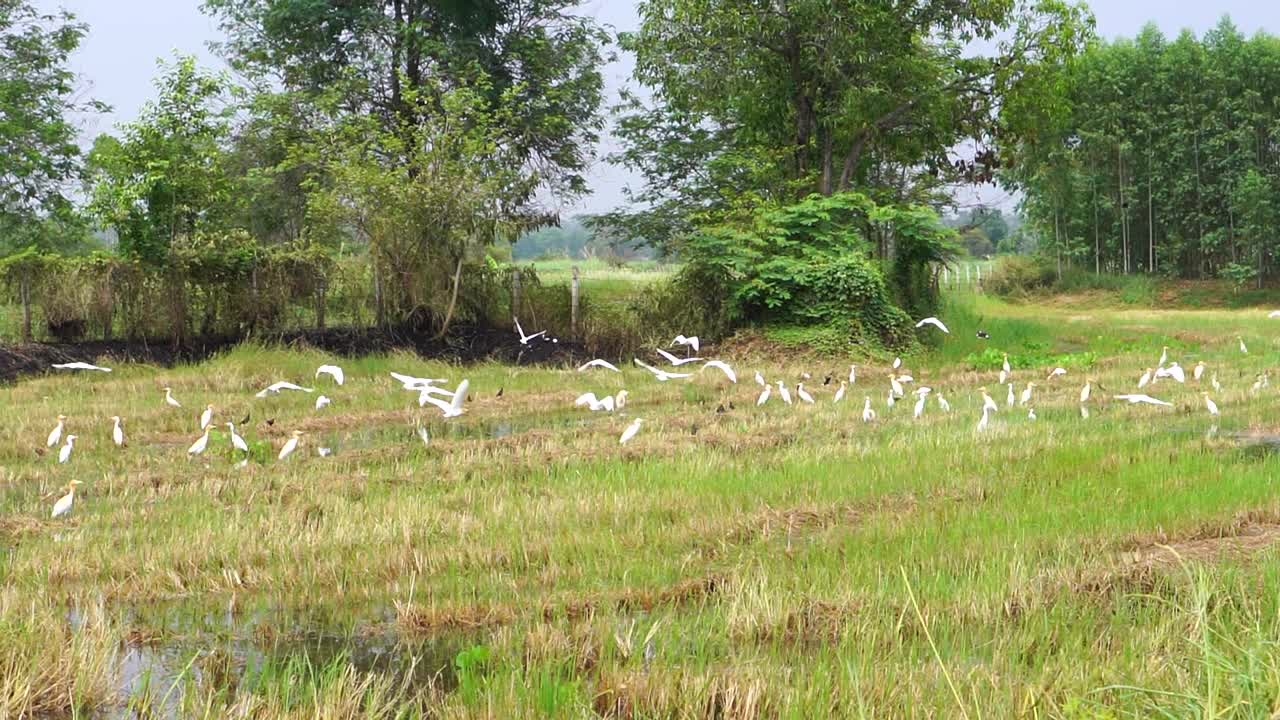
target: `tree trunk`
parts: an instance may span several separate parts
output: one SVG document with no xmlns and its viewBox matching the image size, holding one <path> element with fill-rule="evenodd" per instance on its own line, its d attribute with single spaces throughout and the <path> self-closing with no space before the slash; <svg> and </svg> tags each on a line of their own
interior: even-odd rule
<svg viewBox="0 0 1280 720">
<path fill-rule="evenodd" d="M 379 269 L 379 264 L 375 256 L 373 260 L 373 278 L 375 309 L 375 323 L 377 327 L 385 327 L 386 316 L 381 273 Z"/>
<path fill-rule="evenodd" d="M 1057 278 L 1059 282 L 1062 280 L 1062 252 L 1061 243 L 1059 237 L 1059 211 L 1055 206 L 1054 213 L 1054 236 L 1057 259 Z"/>
<path fill-rule="evenodd" d="M 822 166 L 820 186 L 820 193 L 824 196 L 830 197 L 833 192 L 833 153 L 834 133 L 830 130 L 823 131 L 820 127 L 819 131 L 822 136 Z"/>
<path fill-rule="evenodd" d="M 438 333 L 434 336 L 433 340 L 438 340 L 444 337 L 450 327 L 456 307 L 456 303 L 459 292 L 461 275 L 463 263 L 463 257 L 459 256 L 454 273 L 451 297 L 444 320 Z"/>
<path fill-rule="evenodd" d="M 32 324 L 32 316 L 30 279 L 29 274 L 25 274 L 20 283 L 20 294 L 22 306 L 22 339 L 24 343 L 29 343 L 33 342 Z"/>
</svg>

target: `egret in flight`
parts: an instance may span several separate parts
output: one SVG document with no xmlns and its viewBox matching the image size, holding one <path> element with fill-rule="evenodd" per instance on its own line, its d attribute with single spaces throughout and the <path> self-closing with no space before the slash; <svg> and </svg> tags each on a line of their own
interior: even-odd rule
<svg viewBox="0 0 1280 720">
<path fill-rule="evenodd" d="M 678 379 L 691 377 L 691 373 L 672 373 L 649 365 L 638 358 L 634 358 L 634 363 L 643 368 L 651 372 L 659 382 L 665 382 L 671 379 Z"/>
<path fill-rule="evenodd" d="M 737 384 L 736 374 L 728 364 L 718 360 L 712 360 L 707 362 L 703 366 L 702 371 L 704 371 L 708 368 L 718 369 L 722 371 L 732 384 Z"/>
<path fill-rule="evenodd" d="M 1156 399 L 1144 394 L 1124 394 L 1114 396 L 1115 400 L 1125 401 L 1131 404 L 1145 404 L 1168 407 L 1173 407 L 1172 403 L 1167 402 Z"/>
<path fill-rule="evenodd" d="M 345 379 L 345 374 L 341 367 L 334 365 L 330 365 L 326 364 L 321 366 L 317 369 L 314 377 L 318 379 L 321 374 L 325 374 L 330 375 L 339 386 L 344 385 Z"/>
<path fill-rule="evenodd" d="M 72 510 L 75 497 L 75 487 L 82 484 L 79 480 L 71 480 L 68 484 L 67 488 L 68 492 L 55 503 L 53 508 L 51 517 L 55 519 L 67 514 Z"/>
<path fill-rule="evenodd" d="M 588 392 L 579 396 L 574 403 L 575 407 L 587 406 L 591 412 L 600 411 L 613 412 L 615 408 L 615 399 L 611 396 L 606 396 L 602 399 L 598 398 L 593 392 Z"/>
<path fill-rule="evenodd" d="M 287 390 L 292 391 L 299 391 L 309 393 L 315 392 L 313 388 L 306 388 L 287 381 L 279 381 L 267 387 L 256 394 L 256 398 L 265 398 L 270 395 L 278 394 L 283 391 Z"/>
<path fill-rule="evenodd" d="M 594 359 L 576 368 L 578 372 L 583 372 L 592 368 L 600 368 L 619 373 L 621 372 L 616 366 L 602 359 Z"/>
<path fill-rule="evenodd" d="M 107 373 L 113 372 L 110 368 L 102 367 L 83 362 L 78 361 L 74 362 L 54 364 L 51 366 L 56 369 L 61 369 L 77 371 L 95 371 Z"/>
<path fill-rule="evenodd" d="M 517 318 L 513 317 L 516 330 L 520 337 L 519 341 L 521 345 L 528 345 L 530 341 L 537 338 L 537 337 L 545 335 L 545 330 L 529 335 L 525 334 Z"/>
<path fill-rule="evenodd" d="M 680 358 L 660 348 L 656 348 L 656 352 L 669 362 L 673 366 L 677 367 L 687 363 L 696 362 L 700 362 L 704 359 L 697 357 L 692 357 Z"/>
<path fill-rule="evenodd" d="M 926 325 L 931 325 L 937 328 L 946 334 L 950 334 L 948 328 L 937 318 L 932 316 L 923 319 L 916 323 L 915 327 L 918 329 Z"/>
<path fill-rule="evenodd" d="M 57 416 L 57 424 L 49 434 L 47 440 L 47 447 L 55 447 L 61 440 L 65 426 L 66 416 L 61 414 Z"/>
<path fill-rule="evenodd" d="M 1061 367 L 1056 367 L 1053 371 L 1052 370 L 1046 379 L 1046 383 L 1056 377 L 1065 376 L 1067 373 L 1066 369 Z"/>
<path fill-rule="evenodd" d="M 700 339 L 696 336 L 689 336 L 687 337 L 681 334 L 676 336 L 670 346 L 682 345 L 691 348 L 692 352 L 696 353 L 700 351 Z"/>
</svg>

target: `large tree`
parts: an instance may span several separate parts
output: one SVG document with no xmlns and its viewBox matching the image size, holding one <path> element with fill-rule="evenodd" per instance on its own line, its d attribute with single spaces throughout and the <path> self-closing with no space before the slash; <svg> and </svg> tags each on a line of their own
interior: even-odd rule
<svg viewBox="0 0 1280 720">
<path fill-rule="evenodd" d="M 340 87 L 346 114 L 380 118 L 387 129 L 410 128 L 417 122 L 440 116 L 450 91 L 483 89 L 483 99 L 503 145 L 543 191 L 571 197 L 586 191 L 585 176 L 601 124 L 599 114 L 602 86 L 600 49 L 606 37 L 592 20 L 572 13 L 574 0 L 205 0 L 204 8 L 217 18 L 228 39 L 221 48 L 234 67 L 268 88 L 281 89 L 304 98 L 318 98 Z"/>
<path fill-rule="evenodd" d="M 1051 68 L 1075 54 L 1089 34 L 1091 21 L 1084 9 L 1062 1 L 960 0 L 647 0 L 640 3 L 641 30 L 621 37 L 623 46 L 636 54 L 635 80 L 650 91 L 651 100 L 641 101 L 638 94 L 626 96 L 618 129 L 625 146 L 616 159 L 640 173 L 646 185 L 631 199 L 655 211 L 630 219 L 658 238 L 684 230 L 679 222 L 721 213 L 760 200 L 792 200 L 814 192 L 826 195 L 860 188 L 892 202 L 930 200 L 941 182 L 955 179 L 988 180 L 996 166 L 992 136 L 1019 129 L 996 121 L 1009 96 L 1040 97 L 1051 91 Z M 966 139 L 978 149 L 961 161 L 952 151 Z"/>
<path fill-rule="evenodd" d="M 71 117 L 77 112 L 102 110 L 101 103 L 78 100 L 75 74 L 68 68 L 68 60 L 83 38 L 87 28 L 69 13 L 41 14 L 26 0 L 0 0 L 0 234 L 7 245 L 39 243 L 50 236 L 42 230 L 69 218 L 68 192 L 81 176 L 81 152 L 76 141 L 78 131 Z"/>
</svg>

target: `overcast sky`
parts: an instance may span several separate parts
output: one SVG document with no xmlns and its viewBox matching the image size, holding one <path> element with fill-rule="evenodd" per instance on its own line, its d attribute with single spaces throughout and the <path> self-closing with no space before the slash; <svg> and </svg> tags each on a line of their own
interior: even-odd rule
<svg viewBox="0 0 1280 720">
<path fill-rule="evenodd" d="M 220 37 L 214 22 L 199 11 L 200 0 L 35 0 L 38 7 L 50 11 L 61 7 L 70 10 L 89 25 L 89 34 L 72 62 L 82 77 L 88 95 L 112 105 L 113 113 L 86 120 L 85 135 L 88 139 L 136 116 L 143 103 L 152 96 L 157 59 L 171 57 L 175 51 L 194 54 L 209 67 L 223 66 L 206 45 Z M 1092 4 L 1100 34 L 1105 37 L 1132 36 L 1147 22 L 1153 20 L 1170 37 L 1187 27 L 1199 33 L 1213 26 L 1226 13 L 1246 35 L 1262 29 L 1280 33 L 1280 3 L 1273 0 L 1225 0 L 1194 2 L 1179 0 L 1098 0 Z M 575 206 L 562 208 L 563 213 L 607 211 L 622 202 L 622 189 L 630 179 L 627 174 L 600 161 L 589 174 L 594 194 Z M 617 30 L 634 29 L 637 22 L 633 3 L 628 0 L 585 0 L 580 11 Z M 626 57 L 605 69 L 609 104 L 613 103 L 631 71 Z M 612 146 L 611 139 L 606 137 L 599 152 L 603 156 Z M 975 196 L 1000 203 L 999 199 L 986 192 Z"/>
</svg>

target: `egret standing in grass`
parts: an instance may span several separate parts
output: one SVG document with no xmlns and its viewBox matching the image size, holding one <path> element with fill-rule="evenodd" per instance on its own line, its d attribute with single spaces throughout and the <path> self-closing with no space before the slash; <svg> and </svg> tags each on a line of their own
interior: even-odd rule
<svg viewBox="0 0 1280 720">
<path fill-rule="evenodd" d="M 1153 369 L 1148 367 L 1138 381 L 1138 389 L 1143 389 L 1153 380 Z"/>
<path fill-rule="evenodd" d="M 938 393 L 936 396 L 938 405 L 942 411 L 950 413 L 951 409 L 949 403 L 941 393 Z"/>
<path fill-rule="evenodd" d="M 1204 361 L 1198 361 L 1193 371 L 1193 378 L 1197 383 L 1201 382 L 1204 373 L 1206 368 Z"/>
<path fill-rule="evenodd" d="M 1246 345 L 1242 338 L 1238 335 L 1239 349 L 1242 354 L 1248 354 L 1248 350 Z"/>
<path fill-rule="evenodd" d="M 317 399 L 315 403 L 315 410 L 320 410 L 330 405 L 331 403 L 331 399 L 324 395 L 320 395 Z"/>
<path fill-rule="evenodd" d="M 796 394 L 799 399 L 807 404 L 814 404 L 814 400 L 812 396 L 804 387 L 804 383 L 802 382 L 797 385 Z"/>
<path fill-rule="evenodd" d="M 75 493 L 75 487 L 82 484 L 79 480 L 72 480 L 68 483 L 67 490 L 67 494 L 60 498 L 54 505 L 52 512 L 51 517 L 55 519 L 70 513 L 74 505 Z"/>
<path fill-rule="evenodd" d="M 202 454 L 207 447 L 209 440 L 210 427 L 205 427 L 201 436 L 189 447 L 188 452 L 189 457 L 193 457 Z"/>
<path fill-rule="evenodd" d="M 989 424 L 989 419 L 991 412 L 990 408 L 988 406 L 984 406 L 981 418 L 977 426 L 977 433 L 984 433 Z"/>
<path fill-rule="evenodd" d="M 214 413 L 214 406 L 210 403 L 200 416 L 200 431 L 212 426 L 212 422 Z"/>
<path fill-rule="evenodd" d="M 898 397 L 904 397 L 905 393 L 904 389 L 898 377 L 894 373 L 890 373 L 889 378 L 892 394 Z"/>
<path fill-rule="evenodd" d="M 68 463 L 74 447 L 74 442 L 78 437 L 75 435 L 67 435 L 65 445 L 60 449 L 58 463 L 63 464 Z"/>
<path fill-rule="evenodd" d="M 1012 408 L 1016 403 L 1016 393 L 1014 389 L 1014 384 L 1011 382 L 1007 384 L 1007 399 L 1006 404 L 1008 408 Z"/>
<path fill-rule="evenodd" d="M 47 447 L 56 447 L 61 440 L 65 427 L 66 416 L 61 414 L 57 416 L 57 424 L 49 434 L 47 440 Z"/>
<path fill-rule="evenodd" d="M 838 403 L 842 401 L 845 396 L 847 389 L 847 381 L 842 380 L 838 389 L 837 390 L 833 399 L 833 403 Z"/>
<path fill-rule="evenodd" d="M 286 459 L 299 447 L 302 436 L 306 433 L 299 430 L 292 431 L 290 439 L 287 441 L 278 454 L 278 460 L 282 461 Z"/>
<path fill-rule="evenodd" d="M 852 385 L 856 384 L 856 364 L 851 364 L 849 373 L 848 378 L 848 384 Z"/>
<path fill-rule="evenodd" d="M 989 393 L 987 387 L 981 387 L 980 390 L 983 401 L 983 412 L 995 412 L 999 409 L 996 403 Z"/>
<path fill-rule="evenodd" d="M 875 421 L 876 417 L 876 414 L 872 407 L 870 397 L 865 395 L 862 417 L 864 423 L 869 423 Z"/>
<path fill-rule="evenodd" d="M 1034 382 L 1028 382 L 1020 398 L 1020 405 L 1025 406 L 1031 401 L 1034 389 L 1036 385 Z"/>
<path fill-rule="evenodd" d="M 759 407 L 767 403 L 771 395 L 772 389 L 772 385 L 766 383 L 756 402 L 756 406 Z M 756 376 L 759 376 L 758 372 Z"/>
<path fill-rule="evenodd" d="M 1079 396 L 1081 405 L 1087 403 L 1091 395 L 1091 389 L 1093 382 L 1092 378 L 1087 377 L 1086 382 L 1080 392 Z"/>
<path fill-rule="evenodd" d="M 1210 415 L 1217 418 L 1220 414 L 1218 406 L 1212 399 L 1207 391 L 1201 393 L 1203 397 L 1206 407 Z"/>
<path fill-rule="evenodd" d="M 1216 372 L 1214 372 L 1211 377 L 1211 386 L 1215 392 L 1221 393 L 1221 385 L 1217 378 Z"/>
<path fill-rule="evenodd" d="M 999 384 L 1005 384 L 1011 372 L 1011 367 L 1009 361 L 1008 353 L 1004 353 L 1003 358 L 1002 367 L 999 376 Z"/>
<path fill-rule="evenodd" d="M 182 407 L 178 400 L 173 395 L 170 387 L 164 387 L 165 396 L 164 400 L 166 404 L 172 407 L 178 408 Z"/>
<path fill-rule="evenodd" d="M 920 393 L 917 401 L 914 407 L 913 415 L 913 419 L 920 419 L 924 412 L 928 396 L 928 393 Z"/>
<path fill-rule="evenodd" d="M 788 405 L 792 404 L 791 396 L 783 381 L 777 381 L 777 385 L 781 399 Z"/>
<path fill-rule="evenodd" d="M 113 416 L 109 419 L 113 420 L 112 439 L 114 444 L 118 447 L 123 447 L 125 444 L 125 436 L 121 426 L 122 421 L 119 416 Z"/>
<path fill-rule="evenodd" d="M 634 438 L 641 428 L 643 422 L 643 418 L 635 418 L 631 424 L 626 428 L 620 438 L 619 443 L 620 445 L 624 445 Z"/>
<path fill-rule="evenodd" d="M 229 430 L 232 445 L 235 450 L 243 452 L 247 454 L 250 451 L 246 441 L 237 433 L 233 422 L 227 422 L 226 424 Z"/>
</svg>

